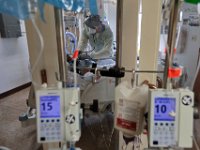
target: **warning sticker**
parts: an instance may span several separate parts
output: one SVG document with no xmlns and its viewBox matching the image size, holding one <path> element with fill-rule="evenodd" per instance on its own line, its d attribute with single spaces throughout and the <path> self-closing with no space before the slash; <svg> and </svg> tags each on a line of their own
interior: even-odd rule
<svg viewBox="0 0 200 150">
<path fill-rule="evenodd" d="M 134 131 L 136 131 L 138 127 L 136 126 L 139 124 L 140 104 L 139 102 L 135 102 L 130 100 L 119 99 L 119 102 L 117 106 L 118 108 L 117 107 L 117 112 L 116 116 L 117 118 L 116 122 L 117 126 L 123 128 L 128 129 Z"/>
<path fill-rule="evenodd" d="M 132 121 L 124 120 L 126 119 L 117 118 L 117 125 L 122 128 L 125 128 L 131 130 L 136 131 L 137 127 L 136 129 L 137 126 L 137 123 Z"/>
</svg>

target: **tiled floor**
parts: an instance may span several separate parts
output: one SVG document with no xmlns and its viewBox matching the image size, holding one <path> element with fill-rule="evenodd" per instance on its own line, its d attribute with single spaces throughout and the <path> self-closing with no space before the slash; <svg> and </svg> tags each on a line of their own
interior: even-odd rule
<svg viewBox="0 0 200 150">
<path fill-rule="evenodd" d="M 40 145 L 36 143 L 36 129 L 35 124 L 32 124 L 28 126 L 22 127 L 22 125 L 20 121 L 18 121 L 18 118 L 21 113 L 26 111 L 27 107 L 26 104 L 26 100 L 28 96 L 29 88 L 25 89 L 8 97 L 1 99 L 0 100 L 0 146 L 4 146 L 9 148 L 12 150 L 38 150 L 40 146 Z"/>
</svg>

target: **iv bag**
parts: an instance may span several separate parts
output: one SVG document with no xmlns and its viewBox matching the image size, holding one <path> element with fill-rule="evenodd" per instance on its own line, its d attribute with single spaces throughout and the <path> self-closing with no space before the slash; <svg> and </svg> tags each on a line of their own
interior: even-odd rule
<svg viewBox="0 0 200 150">
<path fill-rule="evenodd" d="M 44 18 L 44 7 L 45 3 L 52 5 L 57 8 L 69 11 L 81 12 L 85 7 L 85 0 L 38 0 L 39 7 L 40 13 L 42 20 L 46 20 Z"/>
<path fill-rule="evenodd" d="M 17 17 L 19 19 L 26 20 L 24 19 L 29 19 L 30 14 L 29 11 L 29 6 L 30 0 L 0 0 L 0 13 L 2 13 Z M 52 5 L 57 8 L 65 10 L 70 11 L 80 12 L 85 9 L 85 0 L 36 0 L 36 4 L 37 3 L 35 7 L 39 7 L 40 14 L 42 19 L 44 20 L 44 6 L 46 3 Z M 90 7 L 92 14 L 96 14 L 98 11 L 96 5 L 96 0 L 91 0 L 91 7 Z"/>
<path fill-rule="evenodd" d="M 86 0 L 39 0 L 43 2 L 43 3 L 47 3 L 52 5 L 58 8 L 65 9 L 63 10 L 71 11 L 80 12 L 85 9 L 85 6 Z M 89 0 L 89 4 L 90 12 L 92 15 L 98 15 L 98 5 L 97 0 Z"/>
<path fill-rule="evenodd" d="M 17 17 L 19 19 L 26 20 L 24 19 L 29 19 L 29 14 L 30 16 L 29 10 L 29 6 L 30 0 L 0 0 L 0 13 L 2 13 Z M 41 14 L 41 18 L 44 18 L 44 4 L 47 3 L 61 9 L 72 11 L 80 12 L 81 11 L 84 9 L 85 0 L 37 0 L 39 7 L 38 5 Z"/>
<path fill-rule="evenodd" d="M 90 12 L 92 15 L 98 15 L 98 10 L 97 1 L 95 0 L 89 0 L 89 4 Z"/>
<path fill-rule="evenodd" d="M 63 10 L 73 11 L 80 12 L 84 7 L 84 0 L 41 0 L 45 2 L 43 3 L 48 3 L 58 8 L 65 9 Z"/>
<path fill-rule="evenodd" d="M 126 81 L 121 83 L 116 87 L 115 92 L 115 128 L 123 132 L 124 135 L 132 136 L 139 135 L 142 133 L 144 125 L 144 115 L 146 111 L 146 107 L 148 98 L 148 87 L 147 85 L 143 85 L 136 87 L 132 88 L 131 84 Z"/>
<path fill-rule="evenodd" d="M 26 0 L 0 0 L 0 13 L 6 14 L 17 17 L 19 19 L 28 19 L 29 17 L 28 2 L 30 1 Z"/>
</svg>

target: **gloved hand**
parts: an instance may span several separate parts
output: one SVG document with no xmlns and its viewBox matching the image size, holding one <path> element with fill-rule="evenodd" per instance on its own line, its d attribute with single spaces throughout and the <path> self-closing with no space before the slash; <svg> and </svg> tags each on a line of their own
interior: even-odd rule
<svg viewBox="0 0 200 150">
<path fill-rule="evenodd" d="M 89 55 L 86 53 L 80 53 L 78 59 L 80 60 L 91 59 L 90 55 Z"/>
<path fill-rule="evenodd" d="M 73 58 L 69 55 L 67 53 L 67 62 L 69 62 L 69 63 L 73 61 Z"/>
</svg>

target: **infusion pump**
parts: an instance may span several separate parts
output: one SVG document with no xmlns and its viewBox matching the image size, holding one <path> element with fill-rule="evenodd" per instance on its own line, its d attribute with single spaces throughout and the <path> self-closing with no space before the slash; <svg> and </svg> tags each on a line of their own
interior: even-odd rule
<svg viewBox="0 0 200 150">
<path fill-rule="evenodd" d="M 187 89 L 168 90 L 164 89 L 153 89 L 155 90 L 150 90 L 150 96 L 149 119 L 149 146 L 152 147 L 164 147 L 162 148 L 173 147 L 190 148 L 192 147 L 193 135 L 193 113 L 194 97 L 193 92 Z"/>
<path fill-rule="evenodd" d="M 72 141 L 74 142 L 79 140 L 81 132 L 80 127 L 80 119 L 81 113 L 80 111 L 79 88 L 43 88 L 41 89 L 36 91 L 37 114 L 37 139 L 39 143 L 43 143 L 58 142 Z"/>
</svg>

